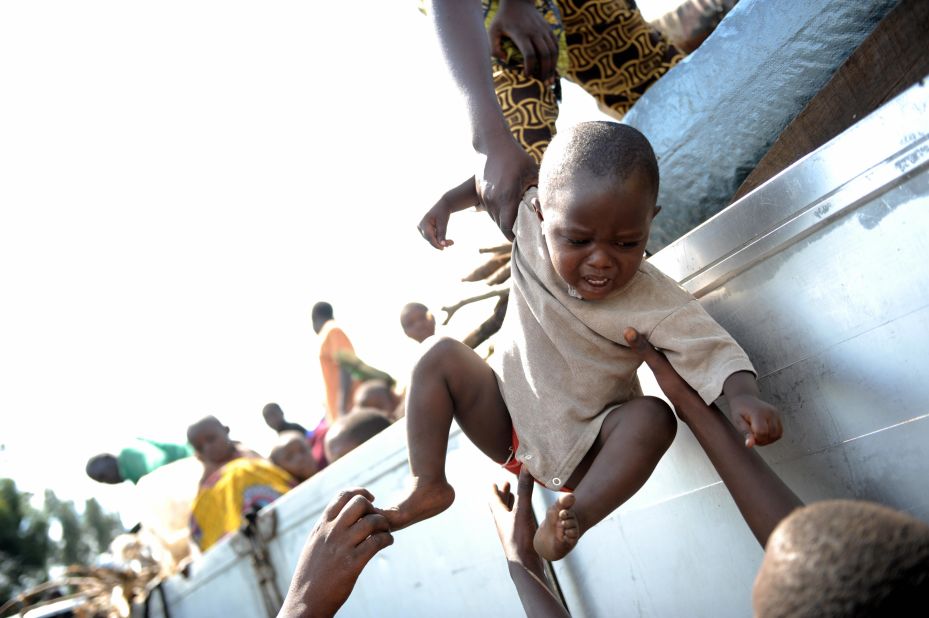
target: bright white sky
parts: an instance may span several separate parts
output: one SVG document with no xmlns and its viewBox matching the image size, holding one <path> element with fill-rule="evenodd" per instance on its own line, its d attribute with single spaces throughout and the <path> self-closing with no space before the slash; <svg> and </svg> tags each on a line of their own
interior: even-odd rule
<svg viewBox="0 0 929 618">
<path fill-rule="evenodd" d="M 362 359 L 399 374 L 411 352 L 397 321 L 401 305 L 415 299 L 437 309 L 482 288 L 455 283 L 479 261 L 476 249 L 502 240 L 486 214 L 465 213 L 453 219 L 450 234 L 459 244 L 442 254 L 430 248 L 414 230 L 419 218 L 443 191 L 473 173 L 470 141 L 457 93 L 447 79 L 427 19 L 417 11 L 417 2 L 250 3 L 224 2 L 5 2 L 0 5 L 0 321 L 0 472 L 33 493 L 49 487 L 65 498 L 82 500 L 92 495 L 133 524 L 132 487 L 98 485 L 84 476 L 84 461 L 95 452 L 117 451 L 135 436 L 182 442 L 188 423 L 212 413 L 232 427 L 232 436 L 265 453 L 274 438 L 259 414 L 264 403 L 278 401 L 289 418 L 310 427 L 321 415 L 321 393 L 309 310 L 316 300 L 330 300 Z M 592 102 L 578 91 L 567 87 L 562 123 L 600 116 Z M 453 333 L 465 334 L 490 312 L 492 301 L 452 320 Z"/>
</svg>

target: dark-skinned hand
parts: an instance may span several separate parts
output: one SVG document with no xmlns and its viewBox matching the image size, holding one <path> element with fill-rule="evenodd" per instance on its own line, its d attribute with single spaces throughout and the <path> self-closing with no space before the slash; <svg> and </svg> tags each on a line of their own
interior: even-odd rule
<svg viewBox="0 0 929 618">
<path fill-rule="evenodd" d="M 339 493 L 326 508 L 307 540 L 297 564 L 289 590 L 279 616 L 296 617 L 331 617 L 346 601 L 363 569 L 377 552 L 393 543 L 387 521 L 372 505 L 373 495 L 364 488 L 354 488 Z"/>
<path fill-rule="evenodd" d="M 524 75 L 549 83 L 555 78 L 559 51 L 559 44 L 549 24 L 536 9 L 534 2 L 527 0 L 501 0 L 498 10 L 488 28 L 489 40 L 493 56 L 504 62 L 510 61 L 503 45 L 504 37 L 509 38 L 519 50 L 523 58 L 524 66 Z"/>
</svg>

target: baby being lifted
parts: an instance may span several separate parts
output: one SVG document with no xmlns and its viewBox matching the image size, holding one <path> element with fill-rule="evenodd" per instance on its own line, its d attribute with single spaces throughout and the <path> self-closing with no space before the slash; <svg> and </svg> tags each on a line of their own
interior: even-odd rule
<svg viewBox="0 0 929 618">
<path fill-rule="evenodd" d="M 455 495 L 445 476 L 445 457 L 452 418 L 483 452 L 515 473 L 523 465 L 548 489 L 565 491 L 550 508 L 535 537 L 535 548 L 546 560 L 559 560 L 572 549 L 581 535 L 627 500 L 644 484 L 675 437 L 676 423 L 671 409 L 660 399 L 642 396 L 635 376 L 640 360 L 626 345 L 622 332 L 632 326 L 666 354 L 672 364 L 708 404 L 724 393 L 733 422 L 746 437 L 746 446 L 769 444 L 780 437 L 781 427 L 775 408 L 760 399 L 751 363 L 740 347 L 703 309 L 695 299 L 643 259 L 652 219 L 657 214 L 658 168 L 653 150 L 642 133 L 626 125 L 592 121 L 556 135 L 542 161 L 538 194 L 530 189 L 519 208 L 512 257 L 512 284 L 507 315 L 490 366 L 465 345 L 450 339 L 434 341 L 414 368 L 407 400 L 407 427 L 413 489 L 403 501 L 383 512 L 395 530 L 440 513 L 451 505 Z M 449 214 L 478 203 L 473 184 L 466 183 L 444 195 L 419 224 L 424 237 L 439 249 L 452 245 L 444 236 Z"/>
</svg>

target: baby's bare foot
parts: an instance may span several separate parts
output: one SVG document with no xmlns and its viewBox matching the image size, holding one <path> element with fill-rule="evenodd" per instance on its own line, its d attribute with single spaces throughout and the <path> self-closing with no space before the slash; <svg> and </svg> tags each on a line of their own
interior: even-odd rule
<svg viewBox="0 0 929 618">
<path fill-rule="evenodd" d="M 546 560 L 553 561 L 561 559 L 571 551 L 577 543 L 580 535 L 580 528 L 576 514 L 574 510 L 575 496 L 569 492 L 560 495 L 556 501 L 548 510 L 534 537 L 533 545 L 537 553 Z"/>
<path fill-rule="evenodd" d="M 429 481 L 413 477 L 413 488 L 409 495 L 396 506 L 387 508 L 380 511 L 388 521 L 391 531 L 395 531 L 436 515 L 447 509 L 454 501 L 455 493 L 451 485 L 444 480 Z"/>
</svg>

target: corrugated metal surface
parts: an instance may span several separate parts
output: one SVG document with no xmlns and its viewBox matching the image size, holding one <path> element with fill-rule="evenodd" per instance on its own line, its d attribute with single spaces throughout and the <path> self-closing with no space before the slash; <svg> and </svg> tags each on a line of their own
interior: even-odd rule
<svg viewBox="0 0 929 618">
<path fill-rule="evenodd" d="M 626 115 L 624 121 L 642 131 L 652 142 L 659 159 L 662 178 L 659 201 L 665 210 L 653 225 L 649 248 L 655 252 L 724 208 L 748 173 L 753 169 L 780 134 L 888 12 L 896 5 L 898 0 L 775 0 L 741 0 L 698 49 L 653 86 Z"/>
</svg>

